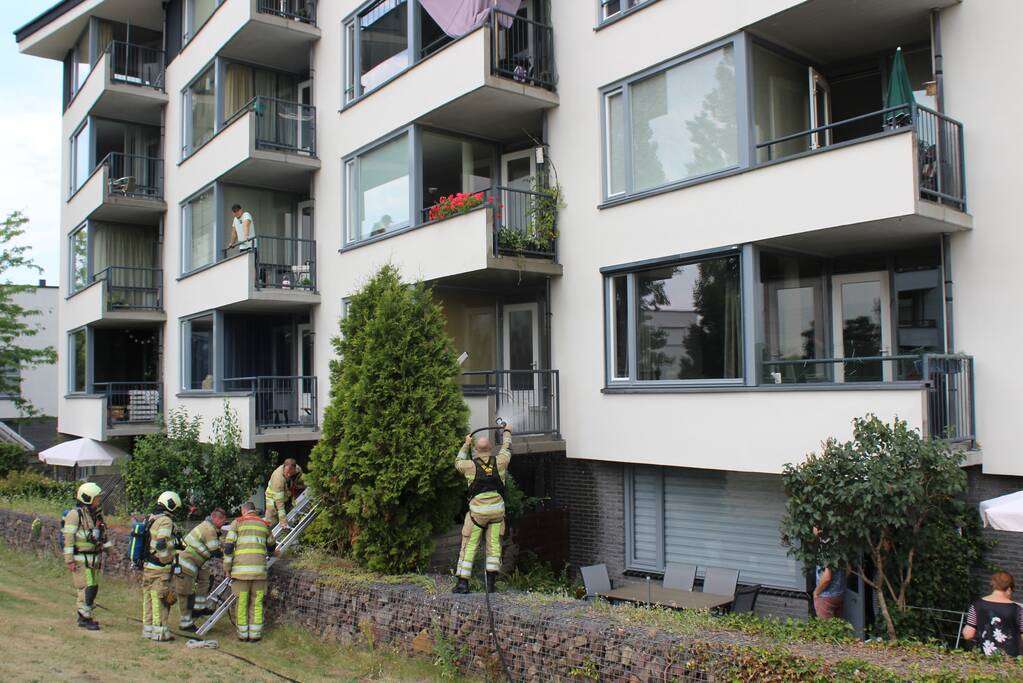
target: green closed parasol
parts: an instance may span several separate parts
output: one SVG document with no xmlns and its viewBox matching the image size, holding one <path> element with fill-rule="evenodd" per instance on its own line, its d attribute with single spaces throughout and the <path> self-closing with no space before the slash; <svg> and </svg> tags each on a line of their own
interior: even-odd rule
<svg viewBox="0 0 1023 683">
<path fill-rule="evenodd" d="M 893 61 L 885 104 L 886 109 L 896 108 L 886 114 L 885 118 L 887 125 L 898 126 L 905 125 L 911 121 L 911 106 L 914 102 L 914 96 L 909 76 L 902 53 L 901 46 L 896 51 Z"/>
</svg>

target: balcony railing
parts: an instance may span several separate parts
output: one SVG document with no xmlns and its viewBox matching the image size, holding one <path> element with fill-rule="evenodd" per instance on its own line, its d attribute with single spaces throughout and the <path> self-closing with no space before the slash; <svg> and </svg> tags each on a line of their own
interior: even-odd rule
<svg viewBox="0 0 1023 683">
<path fill-rule="evenodd" d="M 106 307 L 108 311 L 147 310 L 158 311 L 163 310 L 162 297 L 162 270 L 150 268 L 111 266 L 96 273 L 93 277 L 93 281 L 106 280 Z"/>
<path fill-rule="evenodd" d="M 542 87 L 554 91 L 557 79 L 554 60 L 553 37 L 553 26 L 528 19 L 494 8 L 490 19 L 491 41 L 491 73 L 526 84 Z"/>
<path fill-rule="evenodd" d="M 315 3 L 311 3 L 306 0 L 258 0 L 258 12 L 295 20 L 314 26 L 316 25 L 315 8 Z"/>
<path fill-rule="evenodd" d="M 560 436 L 560 391 L 558 370 L 489 370 L 489 371 L 465 371 L 462 376 L 467 380 L 462 389 L 467 393 L 494 395 L 496 415 L 512 424 L 515 435 L 549 435 Z"/>
<path fill-rule="evenodd" d="M 224 128 L 248 112 L 255 113 L 255 141 L 257 148 L 294 152 L 315 156 L 315 125 L 316 113 L 315 106 L 263 96 L 256 96 L 226 120 Z"/>
<path fill-rule="evenodd" d="M 862 357 L 762 360 L 762 375 L 767 383 L 781 384 L 876 383 L 923 382 L 927 385 L 928 422 L 930 435 L 946 439 L 954 443 L 973 443 L 976 439 L 973 367 L 973 357 L 959 354 L 924 354 Z"/>
<path fill-rule="evenodd" d="M 260 288 L 270 288 L 316 292 L 316 240 L 297 238 L 270 236 L 258 236 L 238 243 L 232 247 L 224 249 L 224 258 L 249 251 L 253 251 L 256 264 L 256 274 L 255 287 Z"/>
<path fill-rule="evenodd" d="M 107 424 L 112 427 L 129 425 L 150 424 L 158 424 L 162 411 L 162 382 L 111 382 L 109 383 L 95 383 L 93 387 L 95 393 L 106 395 L 107 413 Z"/>
<path fill-rule="evenodd" d="M 111 77 L 116 82 L 149 87 L 160 90 L 164 89 L 165 61 L 165 53 L 161 50 L 120 41 L 111 41 L 106 49 L 111 59 Z"/>
<path fill-rule="evenodd" d="M 920 105 L 914 104 L 887 108 L 770 140 L 756 145 L 757 150 L 766 150 L 767 159 L 772 160 L 783 157 L 774 149 L 783 143 L 803 140 L 806 144 L 806 151 L 832 146 L 835 132 L 853 124 L 859 128 L 875 121 L 877 133 L 913 126 L 916 134 L 920 194 L 922 198 L 952 206 L 961 211 L 966 211 L 965 161 L 962 123 Z"/>
<path fill-rule="evenodd" d="M 100 164 L 107 166 L 108 186 L 108 194 L 136 198 L 162 199 L 163 195 L 163 159 L 111 151 Z"/>
<path fill-rule="evenodd" d="M 294 428 L 304 428 L 315 429 L 317 425 L 317 378 L 313 376 L 254 376 L 250 377 L 224 378 L 224 391 L 251 393 L 255 399 L 255 423 L 259 432 L 264 433 L 275 429 Z"/>
</svg>

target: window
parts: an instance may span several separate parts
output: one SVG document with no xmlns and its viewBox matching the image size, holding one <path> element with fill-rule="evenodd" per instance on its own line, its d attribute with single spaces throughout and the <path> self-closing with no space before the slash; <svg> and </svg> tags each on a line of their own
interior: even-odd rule
<svg viewBox="0 0 1023 683">
<path fill-rule="evenodd" d="M 344 26 L 344 103 L 352 101 L 356 96 L 356 37 L 355 24 L 353 20 Z"/>
<path fill-rule="evenodd" d="M 468 193 L 482 191 L 490 188 L 495 154 L 493 145 L 485 143 L 432 132 L 424 131 L 420 137 L 422 165 L 423 170 L 421 183 L 423 204 L 421 208 L 425 210 L 437 203 L 441 197 L 464 192 Z"/>
<path fill-rule="evenodd" d="M 70 238 L 69 262 L 70 271 L 69 275 L 70 291 L 74 293 L 86 287 L 91 282 L 89 263 L 89 224 L 84 224 L 71 233 Z"/>
<path fill-rule="evenodd" d="M 807 66 L 782 56 L 758 44 L 754 44 L 752 49 L 753 61 L 753 94 L 755 142 L 760 144 L 810 129 Z M 757 149 L 757 163 L 780 158 L 810 149 L 810 136 L 803 136 Z"/>
<path fill-rule="evenodd" d="M 405 227 L 411 224 L 410 207 L 410 133 L 406 132 L 346 163 L 349 211 L 348 241 L 357 241 Z"/>
<path fill-rule="evenodd" d="M 362 11 L 345 25 L 345 101 L 349 101 L 377 87 L 405 69 L 413 63 L 410 41 L 410 9 L 408 0 L 379 0 Z"/>
<path fill-rule="evenodd" d="M 80 128 L 76 131 L 71 140 L 70 158 L 71 162 L 71 179 L 70 186 L 71 194 L 75 193 L 88 179 L 93 169 L 93 164 L 91 150 L 91 132 L 90 119 L 87 118 Z"/>
<path fill-rule="evenodd" d="M 223 120 L 229 119 L 248 105 L 254 97 L 263 97 L 293 102 L 297 100 L 297 78 L 293 75 L 265 69 L 256 68 L 243 64 L 227 63 L 224 70 Z M 285 117 L 283 112 L 275 118 Z M 269 116 L 274 118 L 274 113 L 270 111 Z"/>
<path fill-rule="evenodd" d="M 71 393 L 84 393 L 87 389 L 87 330 L 83 328 L 69 333 L 69 387 Z"/>
<path fill-rule="evenodd" d="M 608 285 L 609 356 L 611 382 L 628 381 L 639 383 L 737 382 L 743 378 L 740 269 L 740 256 L 736 254 L 672 263 L 612 276 Z"/>
<path fill-rule="evenodd" d="M 212 138 L 216 128 L 216 99 L 215 66 L 211 64 L 184 92 L 185 108 L 185 116 L 184 155 L 186 156 Z"/>
<path fill-rule="evenodd" d="M 761 381 L 770 384 L 831 381 L 832 369 L 831 365 L 796 362 L 818 358 L 826 358 L 831 355 L 827 349 L 824 277 L 824 266 L 821 260 L 808 256 L 763 251 L 760 256 L 760 274 L 763 309 L 764 358 Z"/>
<path fill-rule="evenodd" d="M 214 188 L 210 187 L 183 205 L 182 272 L 186 273 L 213 263 L 216 259 L 215 212 L 215 197 Z"/>
<path fill-rule="evenodd" d="M 184 4 L 183 41 L 186 42 L 191 39 L 206 22 L 220 4 L 221 0 L 185 0 Z"/>
<path fill-rule="evenodd" d="M 16 399 L 20 396 L 21 376 L 21 370 L 19 366 L 0 366 L 0 399 Z"/>
<path fill-rule="evenodd" d="M 599 11 L 600 20 L 603 21 L 617 15 L 630 9 L 644 4 L 651 0 L 598 0 L 600 6 Z"/>
<path fill-rule="evenodd" d="M 182 367 L 183 375 L 182 383 L 185 390 L 210 391 L 214 390 L 214 316 L 211 314 L 182 321 L 183 359 Z"/>
<path fill-rule="evenodd" d="M 75 46 L 73 52 L 73 56 L 74 86 L 73 90 L 76 94 L 85 83 L 91 70 L 92 64 L 90 52 L 90 30 L 87 28 L 82 34 Z"/>
<path fill-rule="evenodd" d="M 638 193 L 690 180 L 740 166 L 740 133 L 738 125 L 737 86 L 733 44 L 729 42 L 651 74 L 643 74 L 605 92 L 604 103 L 606 172 L 607 178 L 606 196 Z"/>
</svg>

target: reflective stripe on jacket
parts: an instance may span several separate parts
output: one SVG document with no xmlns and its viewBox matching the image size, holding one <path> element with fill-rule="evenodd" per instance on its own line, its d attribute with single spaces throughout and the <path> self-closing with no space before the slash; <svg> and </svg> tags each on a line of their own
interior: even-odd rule
<svg viewBox="0 0 1023 683">
<path fill-rule="evenodd" d="M 276 546 L 276 540 L 270 528 L 263 519 L 253 514 L 237 518 L 230 526 L 225 541 L 224 570 L 231 578 L 245 580 L 262 580 L 267 578 L 267 556 L 272 554 Z"/>
<path fill-rule="evenodd" d="M 469 502 L 470 511 L 475 514 L 499 514 L 504 512 L 504 499 L 497 491 L 488 491 L 473 497 Z M 496 458 L 498 472 L 502 481 L 506 482 L 508 469 L 512 455 L 511 453 L 512 433 L 505 431 L 502 437 L 502 446 Z M 465 476 L 467 484 L 471 485 L 476 475 L 476 467 L 470 456 L 469 447 L 463 445 L 456 458 L 455 465 L 457 470 Z"/>
<path fill-rule="evenodd" d="M 149 555 L 162 564 L 158 564 L 148 560 L 144 563 L 144 569 L 168 573 L 172 571 L 176 551 L 174 538 L 175 526 L 170 516 L 165 514 L 156 514 L 151 517 L 152 521 L 150 529 Z"/>
<path fill-rule="evenodd" d="M 303 472 L 300 466 L 295 465 L 296 473 L 290 481 L 284 474 L 284 464 L 272 471 L 266 490 L 266 503 L 268 508 L 272 505 L 283 516 L 285 512 L 285 503 L 292 498 L 292 483 L 298 489 L 303 489 L 305 485 L 302 480 Z"/>
<path fill-rule="evenodd" d="M 178 562 L 184 571 L 194 576 L 205 564 L 220 547 L 219 531 L 208 517 L 191 530 L 183 539 L 186 548 L 178 552 Z"/>
<path fill-rule="evenodd" d="M 99 547 L 90 539 L 90 533 L 96 526 L 95 521 L 89 511 L 81 507 L 76 507 L 68 512 L 64 518 L 62 531 L 63 537 L 63 550 L 66 561 L 70 562 L 73 556 L 80 556 L 86 554 L 95 554 L 99 552 Z M 82 561 L 75 557 L 75 561 Z"/>
</svg>

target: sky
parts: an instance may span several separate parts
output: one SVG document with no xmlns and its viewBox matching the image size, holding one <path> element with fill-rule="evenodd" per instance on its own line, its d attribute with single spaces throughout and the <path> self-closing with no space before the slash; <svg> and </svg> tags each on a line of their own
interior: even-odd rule
<svg viewBox="0 0 1023 683">
<path fill-rule="evenodd" d="M 55 4 L 57 0 L 20 0 L 6 3 L 0 15 L 0 119 L 0 153 L 5 163 L 0 164 L 0 216 L 4 217 L 15 211 L 22 211 L 30 220 L 20 241 L 32 247 L 29 255 L 44 270 L 41 275 L 29 270 L 12 270 L 0 276 L 7 282 L 35 284 L 39 278 L 46 278 L 49 284 L 57 284 L 59 271 L 60 219 L 61 194 L 60 187 L 61 131 L 61 66 L 59 62 L 20 54 L 12 32 Z"/>
</svg>

